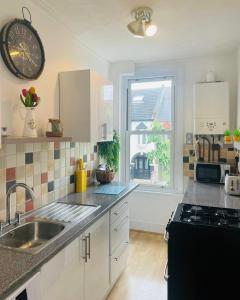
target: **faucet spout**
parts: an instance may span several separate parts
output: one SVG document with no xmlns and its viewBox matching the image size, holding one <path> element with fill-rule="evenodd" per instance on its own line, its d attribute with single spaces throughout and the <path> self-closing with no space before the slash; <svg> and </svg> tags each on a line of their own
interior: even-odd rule
<svg viewBox="0 0 240 300">
<path fill-rule="evenodd" d="M 23 183 L 17 183 L 13 185 L 8 189 L 6 196 L 6 222 L 9 226 L 11 224 L 10 209 L 10 201 L 11 195 L 13 192 L 17 187 L 21 187 L 28 191 L 33 200 L 34 200 L 35 197 L 33 191 L 27 184 Z"/>
</svg>

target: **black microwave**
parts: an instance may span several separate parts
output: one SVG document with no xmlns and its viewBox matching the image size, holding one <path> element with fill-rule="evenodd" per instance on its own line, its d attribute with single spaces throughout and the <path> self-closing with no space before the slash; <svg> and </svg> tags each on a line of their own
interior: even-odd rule
<svg viewBox="0 0 240 300">
<path fill-rule="evenodd" d="M 228 164 L 212 163 L 196 162 L 195 165 L 194 180 L 199 182 L 208 183 L 224 183 L 225 181 L 225 175 L 230 173 L 230 165 Z"/>
</svg>

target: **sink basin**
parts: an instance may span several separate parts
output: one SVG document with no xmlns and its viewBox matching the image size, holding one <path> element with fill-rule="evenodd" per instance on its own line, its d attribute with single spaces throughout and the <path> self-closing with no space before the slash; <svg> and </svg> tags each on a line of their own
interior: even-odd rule
<svg viewBox="0 0 240 300">
<path fill-rule="evenodd" d="M 58 223 L 38 221 L 27 223 L 15 228 L 2 236 L 0 239 L 0 246 L 16 249 L 28 252 L 34 252 L 40 248 L 41 248 L 49 241 L 58 235 L 66 227 L 62 224 Z"/>
</svg>

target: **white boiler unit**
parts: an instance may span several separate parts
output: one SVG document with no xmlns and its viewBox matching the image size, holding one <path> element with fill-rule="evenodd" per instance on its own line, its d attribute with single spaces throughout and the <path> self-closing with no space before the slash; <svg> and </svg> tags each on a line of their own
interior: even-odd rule
<svg viewBox="0 0 240 300">
<path fill-rule="evenodd" d="M 195 84 L 194 91 L 194 134 L 199 135 L 205 135 L 209 134 L 214 135 L 218 135 L 223 134 L 225 130 L 229 128 L 229 86 L 228 82 L 212 82 L 210 83 L 201 83 Z"/>
</svg>

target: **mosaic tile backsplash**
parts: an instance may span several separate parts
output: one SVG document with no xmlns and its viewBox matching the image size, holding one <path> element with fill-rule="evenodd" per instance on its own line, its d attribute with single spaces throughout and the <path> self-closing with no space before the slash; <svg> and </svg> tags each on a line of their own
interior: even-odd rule
<svg viewBox="0 0 240 300">
<path fill-rule="evenodd" d="M 82 157 L 87 173 L 88 186 L 93 182 L 96 168 L 98 164 L 97 145 L 87 143 L 61 142 L 45 142 L 47 143 L 15 144 L 4 144 L 0 151 L 0 219 L 5 221 L 6 215 L 6 192 L 10 186 L 17 182 L 23 182 L 33 188 L 35 196 L 34 202 L 23 188 L 17 188 L 15 192 L 11 195 L 11 217 L 14 217 L 16 211 L 25 212 L 30 211 L 64 196 L 70 193 L 74 192 L 75 186 L 75 172 L 76 160 Z"/>
<path fill-rule="evenodd" d="M 194 165 L 195 161 L 197 161 L 196 157 L 195 148 L 193 144 L 184 144 L 183 149 L 183 172 L 184 176 L 185 176 L 193 178 L 194 176 Z M 235 158 L 237 154 L 237 152 L 233 149 L 235 148 L 221 148 L 220 146 L 220 155 L 219 162 L 222 163 L 229 163 L 234 170 L 234 168 L 236 163 Z M 215 144 L 217 145 L 212 145 L 212 150 L 211 148 L 210 153 L 211 161 L 217 162 L 218 160 L 218 151 L 219 145 Z M 205 161 L 207 162 L 208 154 L 208 149 L 209 148 L 205 147 L 204 156 Z M 214 153 L 214 160 L 212 159 L 213 157 L 213 151 Z"/>
</svg>

